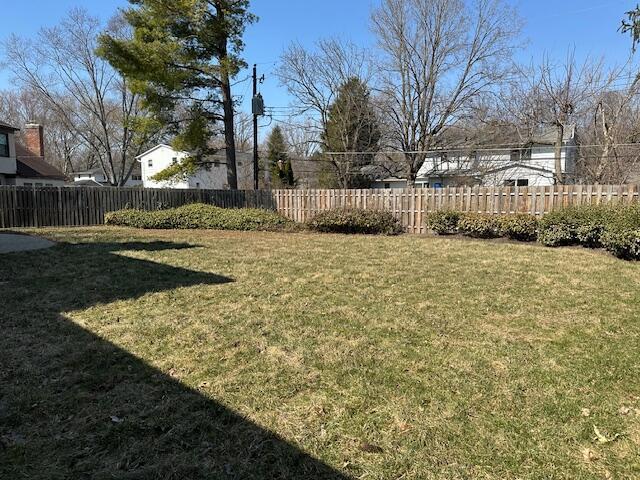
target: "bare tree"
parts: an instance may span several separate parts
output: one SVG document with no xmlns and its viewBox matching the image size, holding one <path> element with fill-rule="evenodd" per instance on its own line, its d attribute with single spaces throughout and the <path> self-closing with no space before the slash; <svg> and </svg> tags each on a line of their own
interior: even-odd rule
<svg viewBox="0 0 640 480">
<path fill-rule="evenodd" d="M 112 185 L 124 185 L 135 167 L 135 157 L 148 147 L 158 132 L 158 128 L 143 109 L 137 94 L 131 92 L 125 79 L 112 69 L 110 65 L 96 54 L 97 38 L 103 27 L 99 20 L 90 16 L 83 9 L 75 9 L 56 27 L 42 29 L 35 40 L 21 39 L 13 35 L 5 45 L 6 56 L 16 78 L 22 86 L 38 93 L 65 126 L 79 136 L 92 152 Z M 116 20 L 109 23 L 109 29 L 117 35 L 128 35 L 124 22 Z"/>
<path fill-rule="evenodd" d="M 596 184 L 607 183 L 624 183 L 637 178 L 640 161 L 640 95 L 640 83 L 636 78 L 632 83 L 619 90 L 607 90 L 594 99 L 594 104 L 582 127 L 582 145 L 579 149 L 578 168 L 581 179 L 587 182 Z"/>
<path fill-rule="evenodd" d="M 310 157 L 317 151 L 320 140 L 317 135 L 313 120 L 307 117 L 300 119 L 291 116 L 287 121 L 278 122 L 282 130 L 289 149 L 296 157 L 306 159 Z"/>
<path fill-rule="evenodd" d="M 245 112 L 237 112 L 234 116 L 234 121 L 235 125 L 234 132 L 235 136 L 236 148 L 239 152 L 248 152 L 252 150 L 253 146 L 253 120 L 252 115 Z"/>
<path fill-rule="evenodd" d="M 417 173 L 425 158 L 424 152 L 440 145 L 443 132 L 463 116 L 473 100 L 495 88 L 509 70 L 511 57 L 517 45 L 514 41 L 520 29 L 520 21 L 515 11 L 500 0 L 474 0 L 467 2 L 460 0 L 382 0 L 381 5 L 372 13 L 372 24 L 382 55 L 381 105 L 390 123 L 389 138 L 391 147 L 403 152 L 402 160 L 405 165 L 408 184 L 413 187 Z"/>
<path fill-rule="evenodd" d="M 565 62 L 559 66 L 554 65 L 546 56 L 538 69 L 538 75 L 531 76 L 535 83 L 536 77 L 540 80 L 533 85 L 534 91 L 539 92 L 538 99 L 542 104 L 539 109 L 543 123 L 551 125 L 555 128 L 556 136 L 554 149 L 555 171 L 555 180 L 559 185 L 565 181 L 562 168 L 562 155 L 565 129 L 592 108 L 598 95 L 602 92 L 615 76 L 614 72 L 605 75 L 602 60 L 594 61 L 588 58 L 581 65 L 576 61 L 574 49 L 567 54 Z"/>
<path fill-rule="evenodd" d="M 350 78 L 357 78 L 365 84 L 369 85 L 373 76 L 373 69 L 368 56 L 365 51 L 353 43 L 335 38 L 331 38 L 318 41 L 314 49 L 308 49 L 297 43 L 291 44 L 281 57 L 277 73 L 281 82 L 297 102 L 297 116 L 305 115 L 305 123 L 318 139 L 327 121 L 330 109 L 341 86 L 345 84 Z"/>
<path fill-rule="evenodd" d="M 44 136 L 45 156 L 46 160 L 68 175 L 77 168 L 85 165 L 83 161 L 86 157 L 86 146 L 80 138 L 60 120 L 55 111 L 49 108 L 48 103 L 37 91 L 26 89 L 19 89 L 0 92 L 0 116 L 6 121 L 18 127 L 28 123 L 37 123 L 44 126 Z"/>
</svg>

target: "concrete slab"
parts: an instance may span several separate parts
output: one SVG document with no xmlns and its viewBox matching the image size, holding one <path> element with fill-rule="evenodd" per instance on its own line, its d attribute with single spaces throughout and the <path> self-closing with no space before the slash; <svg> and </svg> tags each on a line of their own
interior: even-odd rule
<svg viewBox="0 0 640 480">
<path fill-rule="evenodd" d="M 43 238 L 27 235 L 4 233 L 0 233 L 0 254 L 7 253 L 27 251 L 49 248 L 55 245 L 55 243 Z"/>
</svg>

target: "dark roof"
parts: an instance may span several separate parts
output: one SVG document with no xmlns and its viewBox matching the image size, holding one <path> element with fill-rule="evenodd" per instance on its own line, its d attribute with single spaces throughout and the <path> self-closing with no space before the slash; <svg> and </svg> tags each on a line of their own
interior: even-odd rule
<svg viewBox="0 0 640 480">
<path fill-rule="evenodd" d="M 65 180 L 66 176 L 59 170 L 45 161 L 44 158 L 36 156 L 32 152 L 22 145 L 16 142 L 16 156 L 17 170 L 16 174 L 18 177 L 29 178 L 45 178 L 61 180 Z"/>
<path fill-rule="evenodd" d="M 8 124 L 2 121 L 0 121 L 0 130 L 8 131 L 7 130 L 14 132 L 19 130 L 19 129 Z"/>
</svg>

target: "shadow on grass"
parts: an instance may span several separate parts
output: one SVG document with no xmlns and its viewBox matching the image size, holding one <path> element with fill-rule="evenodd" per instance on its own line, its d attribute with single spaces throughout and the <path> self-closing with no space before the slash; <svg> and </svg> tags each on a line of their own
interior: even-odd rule
<svg viewBox="0 0 640 480">
<path fill-rule="evenodd" d="M 114 254 L 118 251 L 154 251 L 192 248 L 184 244 L 154 242 L 146 243 L 61 245 L 51 250 L 10 255 L 4 258 L 0 278 L 0 478 L 61 479 L 301 479 L 324 478 L 343 479 L 347 477 L 218 403 L 185 386 L 127 352 L 66 319 L 62 313 L 123 299 L 135 299 L 148 293 L 203 284 L 223 287 L 233 279 Z"/>
</svg>

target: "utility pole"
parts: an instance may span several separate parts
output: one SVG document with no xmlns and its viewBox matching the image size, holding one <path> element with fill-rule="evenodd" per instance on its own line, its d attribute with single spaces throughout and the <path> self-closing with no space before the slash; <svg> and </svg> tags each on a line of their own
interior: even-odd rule
<svg viewBox="0 0 640 480">
<path fill-rule="evenodd" d="M 254 189 L 259 190 L 259 167 L 258 138 L 258 117 L 264 114 L 264 102 L 261 95 L 258 92 L 258 81 L 262 82 L 264 79 L 264 75 L 259 81 L 257 74 L 257 65 L 254 63 L 253 70 L 253 93 L 252 102 L 253 124 L 253 160 L 254 182 Z"/>
</svg>

